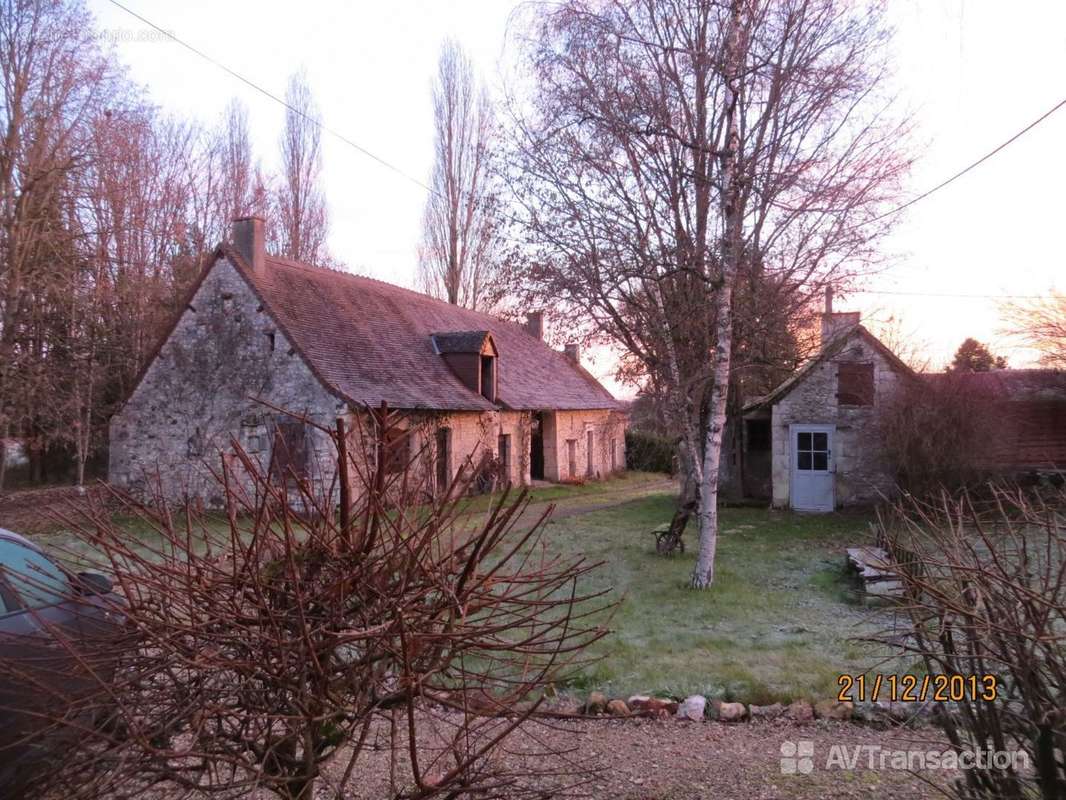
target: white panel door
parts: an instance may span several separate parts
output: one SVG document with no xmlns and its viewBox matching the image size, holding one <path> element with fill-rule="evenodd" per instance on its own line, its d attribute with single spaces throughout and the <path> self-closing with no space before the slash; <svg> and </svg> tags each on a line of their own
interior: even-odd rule
<svg viewBox="0 0 1066 800">
<path fill-rule="evenodd" d="M 797 510 L 826 512 L 834 510 L 834 472 L 832 452 L 835 425 L 795 424 L 790 426 L 791 485 L 790 495 L 792 508 Z"/>
</svg>

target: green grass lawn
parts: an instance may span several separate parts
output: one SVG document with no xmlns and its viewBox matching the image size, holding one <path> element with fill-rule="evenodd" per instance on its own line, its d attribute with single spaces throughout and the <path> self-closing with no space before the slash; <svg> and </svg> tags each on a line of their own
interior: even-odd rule
<svg viewBox="0 0 1066 800">
<path fill-rule="evenodd" d="M 566 484 L 542 484 L 529 488 L 527 493 L 531 505 L 551 503 L 561 512 L 593 505 L 600 505 L 616 501 L 620 502 L 646 496 L 661 494 L 675 483 L 664 474 L 630 471 L 613 476 L 606 480 Z M 495 495 L 483 495 L 464 500 L 464 510 L 471 512 L 483 511 L 498 499 Z"/>
<path fill-rule="evenodd" d="M 868 517 L 855 515 L 800 515 L 763 509 L 723 509 L 714 587 L 701 593 L 686 588 L 693 565 L 697 533 L 693 523 L 686 534 L 688 555 L 667 557 L 655 555 L 650 530 L 671 517 L 673 496 L 661 493 L 602 510 L 557 520 L 548 524 L 545 538 L 551 549 L 605 562 L 583 589 L 613 588 L 620 604 L 611 622 L 612 634 L 595 646 L 600 660 L 577 677 L 570 688 L 575 691 L 598 689 L 617 695 L 649 691 L 681 696 L 693 693 L 758 703 L 797 698 L 821 699 L 836 695 L 838 674 L 865 672 L 878 664 L 880 653 L 872 646 L 853 640 L 892 624 L 889 613 L 866 610 L 855 602 L 844 566 L 844 547 L 869 541 Z"/>
<path fill-rule="evenodd" d="M 568 688 L 576 693 L 597 689 L 619 696 L 646 691 L 682 696 L 692 693 L 757 703 L 798 698 L 820 699 L 835 696 L 838 674 L 864 672 L 878 665 L 880 652 L 856 639 L 882 630 L 893 621 L 888 612 L 869 611 L 856 603 L 844 567 L 844 548 L 870 542 L 869 517 L 858 515 L 801 515 L 755 508 L 723 508 L 714 587 L 701 593 L 686 588 L 695 558 L 697 532 L 693 520 L 686 535 L 688 555 L 664 557 L 655 554 L 650 530 L 671 519 L 676 488 L 661 475 L 628 473 L 601 484 L 541 486 L 530 491 L 531 504 L 519 525 L 531 524 L 552 503 L 557 511 L 544 530 L 545 542 L 554 551 L 605 563 L 587 579 L 583 591 L 609 590 L 619 605 L 610 621 L 611 634 L 592 648 L 599 659 L 576 677 Z M 35 537 L 46 547 L 69 558 L 72 550 L 93 560 L 83 544 L 62 529 Z M 464 500 L 469 524 L 476 526 L 491 498 Z M 140 528 L 146 550 L 158 546 L 158 539 L 139 521 L 126 519 L 119 523 Z M 221 533 L 225 520 L 212 516 L 207 523 Z"/>
<path fill-rule="evenodd" d="M 600 482 L 537 485 L 527 491 L 529 507 L 521 519 L 530 524 L 551 505 L 558 517 L 614 502 L 623 502 L 660 493 L 673 483 L 665 475 L 630 471 Z M 69 562 L 72 567 L 101 569 L 106 566 L 98 563 L 92 547 L 70 532 L 65 525 L 57 524 L 43 526 L 32 534 L 34 539 L 56 556 Z M 474 529 L 484 518 L 484 512 L 499 500 L 498 495 L 483 495 L 463 499 L 459 504 L 460 525 Z M 117 515 L 113 519 L 116 524 L 137 533 L 144 553 L 149 555 L 161 546 L 161 538 L 142 518 Z M 228 534 L 228 521 L 222 512 L 208 512 L 200 522 L 213 534 L 225 538 Z M 0 517 L 0 528 L 5 521 Z M 180 516 L 176 524 L 181 525 Z"/>
</svg>

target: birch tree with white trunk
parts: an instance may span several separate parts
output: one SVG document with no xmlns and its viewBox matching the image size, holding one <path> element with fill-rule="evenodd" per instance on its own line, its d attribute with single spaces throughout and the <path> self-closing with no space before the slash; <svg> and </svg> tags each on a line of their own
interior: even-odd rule
<svg viewBox="0 0 1066 800">
<path fill-rule="evenodd" d="M 685 481 L 677 517 L 682 527 L 692 506 L 699 505 L 700 549 L 691 584 L 701 589 L 713 584 L 722 442 L 731 397 L 744 392 L 747 373 L 766 357 L 759 345 L 786 330 L 799 335 L 826 284 L 848 288 L 881 258 L 878 245 L 893 219 L 879 217 L 896 200 L 909 164 L 906 120 L 883 93 L 888 36 L 880 5 L 830 0 L 606 0 L 569 0 L 551 8 L 537 7 L 517 38 L 531 92 L 516 90 L 510 99 L 510 187 L 521 233 L 511 275 L 517 292 L 546 303 L 573 327 L 623 347 L 626 372 L 663 398 L 677 436 Z"/>
<path fill-rule="evenodd" d="M 740 145 L 738 113 L 741 76 L 746 62 L 745 51 L 750 25 L 750 11 L 745 7 L 750 0 L 730 0 L 729 17 L 725 34 L 722 77 L 723 97 L 720 198 L 721 216 L 723 223 L 718 284 L 715 294 L 714 354 L 709 417 L 706 427 L 702 475 L 714 477 L 700 481 L 699 532 L 699 550 L 691 580 L 693 588 L 701 589 L 713 584 L 718 535 L 718 502 L 720 465 L 726 418 L 727 397 L 731 378 L 733 331 L 733 291 L 743 247 L 743 218 L 741 177 L 738 164 Z"/>
</svg>

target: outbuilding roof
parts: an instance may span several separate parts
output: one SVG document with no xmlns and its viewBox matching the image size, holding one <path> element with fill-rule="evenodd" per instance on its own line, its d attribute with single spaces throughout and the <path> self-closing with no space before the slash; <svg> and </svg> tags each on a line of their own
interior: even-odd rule
<svg viewBox="0 0 1066 800">
<path fill-rule="evenodd" d="M 852 338 L 860 337 L 881 354 L 892 368 L 900 374 L 910 379 L 918 379 L 918 375 L 875 336 L 860 324 L 842 331 L 821 347 L 819 351 L 795 372 L 770 392 L 745 406 L 743 414 L 770 407 L 781 400 L 799 384 L 813 369 L 826 360 L 840 353 Z"/>
</svg>

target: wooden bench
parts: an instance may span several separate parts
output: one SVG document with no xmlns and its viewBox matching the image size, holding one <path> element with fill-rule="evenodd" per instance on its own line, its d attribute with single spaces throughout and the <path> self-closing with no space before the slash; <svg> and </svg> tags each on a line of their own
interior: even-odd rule
<svg viewBox="0 0 1066 800">
<path fill-rule="evenodd" d="M 656 540 L 655 548 L 657 553 L 661 555 L 670 555 L 679 550 L 682 554 L 685 552 L 685 546 L 682 534 L 675 534 L 671 533 L 671 527 L 670 523 L 665 523 L 650 531 L 650 534 L 654 536 Z"/>
<path fill-rule="evenodd" d="M 846 561 L 848 568 L 857 575 L 863 589 L 863 603 L 868 604 L 897 602 L 903 599 L 903 586 L 889 553 L 881 547 L 873 546 L 860 546 L 846 549 Z"/>
</svg>

